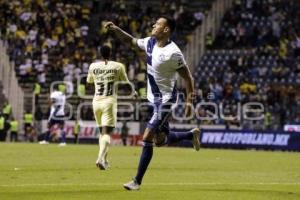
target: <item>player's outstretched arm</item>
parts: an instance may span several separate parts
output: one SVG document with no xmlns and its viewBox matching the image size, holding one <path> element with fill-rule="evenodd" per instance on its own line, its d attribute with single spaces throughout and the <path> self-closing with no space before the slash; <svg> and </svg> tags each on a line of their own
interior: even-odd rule
<svg viewBox="0 0 300 200">
<path fill-rule="evenodd" d="M 184 66 L 177 70 L 178 73 L 183 80 L 184 80 L 186 88 L 186 95 L 187 93 L 186 101 L 185 112 L 185 116 L 190 117 L 192 113 L 192 108 L 191 106 L 193 102 L 194 96 L 194 80 L 188 67 L 186 66 Z"/>
<path fill-rule="evenodd" d="M 126 43 L 131 44 L 137 45 L 137 38 L 135 38 L 131 35 L 123 30 L 119 27 L 117 26 L 112 22 L 108 22 L 103 26 L 109 30 L 113 31 L 119 39 L 121 41 Z"/>
</svg>

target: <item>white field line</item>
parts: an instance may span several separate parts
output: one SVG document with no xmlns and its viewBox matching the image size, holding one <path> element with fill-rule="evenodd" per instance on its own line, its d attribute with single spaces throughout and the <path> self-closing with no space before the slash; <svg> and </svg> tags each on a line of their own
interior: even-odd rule
<svg viewBox="0 0 300 200">
<path fill-rule="evenodd" d="M 260 185 L 264 186 L 273 185 L 299 185 L 300 187 L 300 182 L 256 182 L 250 183 L 252 182 L 224 183 L 210 182 L 204 183 L 206 182 L 198 183 L 146 183 L 142 185 L 149 186 L 210 186 L 227 185 L 231 186 L 250 185 Z M 121 183 L 77 183 L 79 184 L 73 183 L 43 183 L 39 184 L 6 184 L 0 185 L 0 187 L 39 187 L 58 186 L 119 186 L 123 184 Z"/>
</svg>

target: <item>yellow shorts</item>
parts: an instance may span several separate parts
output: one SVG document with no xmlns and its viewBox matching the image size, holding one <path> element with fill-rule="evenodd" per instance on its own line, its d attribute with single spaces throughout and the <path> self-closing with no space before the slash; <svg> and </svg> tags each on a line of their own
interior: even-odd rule
<svg viewBox="0 0 300 200">
<path fill-rule="evenodd" d="M 107 97 L 105 98 L 104 98 L 96 100 L 94 98 L 93 103 L 93 109 L 96 122 L 99 127 L 109 126 L 110 127 L 114 127 L 116 126 L 117 118 L 117 101 L 115 98 Z"/>
</svg>

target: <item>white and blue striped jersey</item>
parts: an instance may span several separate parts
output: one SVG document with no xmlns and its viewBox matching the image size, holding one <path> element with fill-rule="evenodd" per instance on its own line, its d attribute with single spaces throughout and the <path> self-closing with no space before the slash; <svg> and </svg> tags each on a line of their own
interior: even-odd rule
<svg viewBox="0 0 300 200">
<path fill-rule="evenodd" d="M 172 41 L 169 41 L 168 44 L 163 47 L 158 47 L 156 44 L 156 39 L 153 37 L 148 37 L 137 40 L 137 45 L 146 52 L 147 56 L 147 99 L 152 103 L 165 103 L 169 101 L 175 102 L 177 97 L 176 82 L 177 77 L 176 70 L 182 67 L 186 66 L 186 62 L 182 53 L 178 46 Z"/>
<path fill-rule="evenodd" d="M 65 115 L 65 113 L 64 111 L 66 99 L 65 94 L 59 91 L 53 91 L 50 96 L 51 100 L 54 100 L 54 103 L 52 103 L 50 112 L 49 121 L 51 118 L 60 117 L 61 117 Z"/>
</svg>

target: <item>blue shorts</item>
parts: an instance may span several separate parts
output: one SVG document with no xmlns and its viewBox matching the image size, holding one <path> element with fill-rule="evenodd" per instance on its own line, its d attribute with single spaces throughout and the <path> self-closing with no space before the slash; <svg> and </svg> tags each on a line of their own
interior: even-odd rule
<svg viewBox="0 0 300 200">
<path fill-rule="evenodd" d="M 60 125 L 64 125 L 65 122 L 64 117 L 65 116 L 58 116 L 54 118 L 51 118 L 49 122 L 48 123 L 49 128 L 50 127 L 56 124 Z"/>
<path fill-rule="evenodd" d="M 156 134 L 163 132 L 166 134 L 170 133 L 169 132 L 169 120 L 172 114 L 172 107 L 173 103 L 171 102 L 166 102 L 168 103 L 160 104 L 149 104 L 151 111 L 151 118 L 148 122 L 147 124 L 147 128 L 149 128 L 155 131 Z"/>
</svg>

